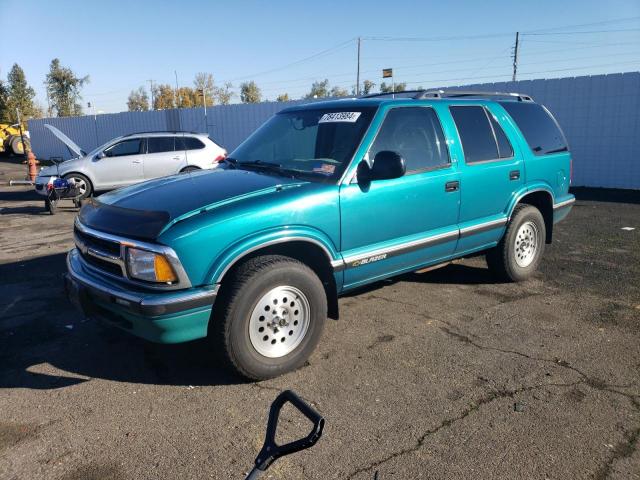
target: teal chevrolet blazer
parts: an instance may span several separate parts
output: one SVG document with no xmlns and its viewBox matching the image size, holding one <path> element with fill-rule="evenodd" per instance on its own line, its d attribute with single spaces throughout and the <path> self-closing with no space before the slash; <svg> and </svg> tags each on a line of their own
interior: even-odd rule
<svg viewBox="0 0 640 480">
<path fill-rule="evenodd" d="M 301 366 L 319 343 L 326 317 L 338 318 L 338 297 L 347 291 L 399 274 L 445 264 L 456 258 L 485 253 L 489 268 L 505 280 L 520 281 L 532 276 L 539 264 L 546 244 L 552 241 L 554 224 L 567 216 L 575 199 L 569 192 L 571 159 L 566 139 L 550 112 L 526 95 L 438 90 L 313 103 L 287 108 L 276 114 L 235 150 L 218 169 L 166 177 L 111 192 L 89 200 L 80 211 L 74 230 L 76 247 L 68 254 L 65 284 L 69 297 L 88 317 L 102 319 L 143 338 L 166 344 L 209 337 L 212 351 L 233 370 L 250 379 L 270 378 Z"/>
</svg>

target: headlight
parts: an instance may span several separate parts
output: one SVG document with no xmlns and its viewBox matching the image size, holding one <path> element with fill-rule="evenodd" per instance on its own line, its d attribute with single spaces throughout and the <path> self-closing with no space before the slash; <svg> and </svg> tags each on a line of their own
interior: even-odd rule
<svg viewBox="0 0 640 480">
<path fill-rule="evenodd" d="M 177 277 L 174 271 L 166 257 L 160 254 L 131 247 L 127 249 L 127 264 L 130 277 L 150 282 L 167 283 L 176 281 Z"/>
</svg>

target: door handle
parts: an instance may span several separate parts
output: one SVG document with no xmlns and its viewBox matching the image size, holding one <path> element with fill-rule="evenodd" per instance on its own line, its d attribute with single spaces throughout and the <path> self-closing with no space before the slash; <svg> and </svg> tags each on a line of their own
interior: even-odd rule
<svg viewBox="0 0 640 480">
<path fill-rule="evenodd" d="M 520 178 L 520 171 L 518 170 L 514 170 L 509 172 L 509 179 L 512 180 L 519 180 Z"/>
<path fill-rule="evenodd" d="M 137 164 L 141 163 L 141 161 L 139 160 L 132 160 L 132 163 Z"/>
<path fill-rule="evenodd" d="M 175 160 L 179 160 L 183 157 L 179 156 L 178 156 L 171 157 Z"/>
<path fill-rule="evenodd" d="M 447 192 L 451 192 L 459 190 L 459 181 L 450 181 L 445 184 L 445 191 Z"/>
</svg>

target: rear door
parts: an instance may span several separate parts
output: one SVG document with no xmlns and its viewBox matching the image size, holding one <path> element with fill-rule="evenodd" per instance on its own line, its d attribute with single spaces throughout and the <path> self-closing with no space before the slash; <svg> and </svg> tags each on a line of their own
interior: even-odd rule
<svg viewBox="0 0 640 480">
<path fill-rule="evenodd" d="M 177 137 L 171 136 L 152 136 L 147 138 L 147 154 L 144 161 L 144 175 L 145 179 L 151 179 L 175 174 L 179 172 L 186 164 L 184 151 L 174 149 Z"/>
<path fill-rule="evenodd" d="M 456 165 L 451 161 L 441 123 L 435 110 L 429 106 L 397 107 L 389 109 L 368 153 L 370 161 L 374 161 L 377 152 L 387 150 L 395 151 L 405 160 L 407 172 L 404 176 L 396 179 L 372 181 L 367 186 L 354 181 L 341 187 L 340 196 L 341 214 L 342 252 L 346 265 L 344 285 L 349 288 L 448 257 L 453 253 L 458 235 L 457 223 L 460 193 L 458 189 L 458 175 Z"/>
<path fill-rule="evenodd" d="M 483 105 L 452 105 L 448 107 L 458 132 L 459 140 L 456 145 L 463 162 L 460 162 L 461 202 L 459 223 L 460 227 L 460 238 L 456 251 L 460 253 L 478 249 L 492 245 L 500 239 L 504 231 L 508 206 L 514 195 L 522 186 L 524 182 L 523 160 L 520 151 L 512 146 L 517 144 L 515 131 L 509 129 L 504 120 L 505 114 L 490 104 Z"/>
<path fill-rule="evenodd" d="M 145 148 L 144 139 L 138 138 L 128 138 L 120 141 L 106 148 L 103 152 L 105 156 L 102 158 L 95 156 L 91 161 L 91 168 L 94 175 L 96 185 L 95 186 L 96 190 L 116 188 L 136 183 L 144 180 L 143 171 L 144 152 Z"/>
</svg>

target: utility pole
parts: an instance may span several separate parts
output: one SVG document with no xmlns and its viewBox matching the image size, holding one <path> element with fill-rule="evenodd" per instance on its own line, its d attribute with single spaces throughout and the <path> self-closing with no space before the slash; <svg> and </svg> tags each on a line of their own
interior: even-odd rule
<svg viewBox="0 0 640 480">
<path fill-rule="evenodd" d="M 149 78 L 148 82 L 150 82 L 151 100 L 151 110 L 154 110 L 154 97 L 153 80 Z"/>
<path fill-rule="evenodd" d="M 513 72 L 512 81 L 515 82 L 517 77 L 518 56 L 519 42 L 519 32 L 516 32 L 515 43 L 513 55 Z"/>
<path fill-rule="evenodd" d="M 357 42 L 357 73 L 356 92 L 356 96 L 360 96 L 360 64 L 361 42 L 361 37 L 358 37 Z"/>
</svg>

